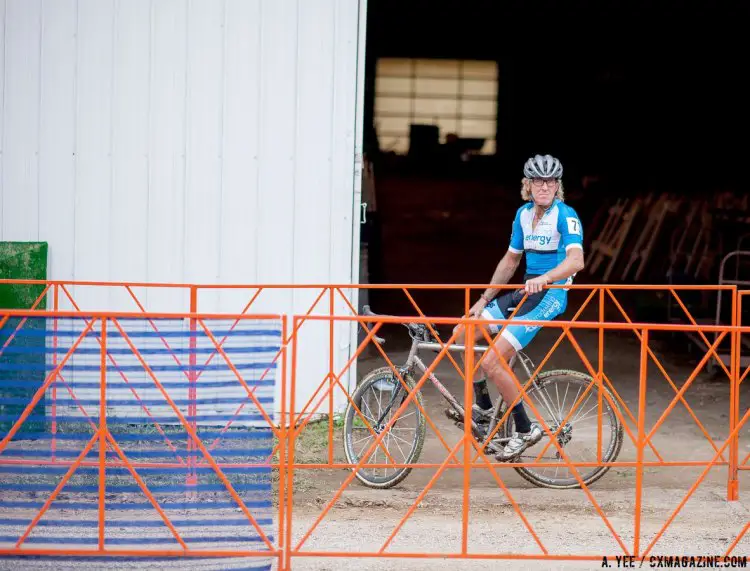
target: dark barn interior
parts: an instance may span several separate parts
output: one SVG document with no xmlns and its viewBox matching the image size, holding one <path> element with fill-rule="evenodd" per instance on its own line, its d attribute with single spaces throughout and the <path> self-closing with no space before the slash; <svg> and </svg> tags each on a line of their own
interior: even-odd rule
<svg viewBox="0 0 750 571">
<path fill-rule="evenodd" d="M 745 182 L 748 117 L 745 81 L 746 58 L 739 26 L 748 21 L 746 4 L 707 2 L 465 2 L 459 3 L 376 0 L 368 2 L 365 154 L 371 168 L 374 203 L 362 238 L 367 246 L 369 283 L 428 284 L 488 283 L 496 265 L 507 248 L 513 216 L 522 202 L 520 195 L 523 162 L 532 155 L 550 153 L 563 161 L 566 202 L 577 210 L 583 223 L 588 267 L 576 277 L 578 283 L 717 283 L 732 278 L 750 280 L 750 274 L 733 258 L 732 272 L 720 268 L 724 255 L 743 248 L 741 237 L 750 233 L 750 213 Z M 455 85 L 431 74 L 429 61 L 492 61 L 496 66 L 495 114 L 492 152 L 478 155 L 471 131 L 455 137 L 435 123 L 452 126 L 471 123 L 471 118 L 435 117 L 419 113 L 419 105 L 437 109 L 430 101 L 443 96 L 428 93 L 419 99 L 419 86 L 429 82 Z M 610 230 L 623 227 L 623 212 L 633 218 L 615 260 L 610 256 L 594 266 L 593 242 L 613 242 L 606 229 L 610 208 L 619 206 L 623 211 L 610 222 Z M 428 315 L 462 314 L 464 296 L 424 291 L 416 299 Z M 369 300 L 380 311 L 410 315 L 415 310 L 401 292 L 371 291 Z M 378 77 L 383 61 L 397 71 L 405 60 L 415 74 L 411 80 Z M 656 237 L 639 273 L 629 261 L 650 234 Z M 698 296 L 690 302 L 711 319 L 717 300 Z M 399 96 L 409 117 L 399 119 Z M 401 137 L 389 133 L 400 120 Z M 650 218 L 660 219 L 657 226 L 648 226 Z M 515 280 L 520 283 L 523 263 Z"/>
</svg>

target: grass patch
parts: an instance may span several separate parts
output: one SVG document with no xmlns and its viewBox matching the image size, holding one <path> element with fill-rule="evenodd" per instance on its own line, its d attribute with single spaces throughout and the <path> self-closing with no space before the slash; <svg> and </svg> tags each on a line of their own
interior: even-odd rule
<svg viewBox="0 0 750 571">
<path fill-rule="evenodd" d="M 294 445 L 295 454 L 294 459 L 295 464 L 327 464 L 329 460 L 329 420 L 326 416 L 308 422 L 295 438 Z M 319 469 L 299 469 L 294 471 L 294 486 L 295 492 L 304 492 L 316 487 L 316 481 L 323 470 Z M 333 421 L 333 463 L 345 463 L 346 459 L 343 449 L 343 415 L 335 415 Z M 274 502 L 277 498 L 277 486 L 279 478 L 278 470 L 274 468 L 272 474 L 272 480 L 274 484 Z M 278 450 L 273 456 L 273 463 L 278 464 L 279 460 Z M 278 443 L 278 438 L 274 436 L 274 448 Z"/>
</svg>

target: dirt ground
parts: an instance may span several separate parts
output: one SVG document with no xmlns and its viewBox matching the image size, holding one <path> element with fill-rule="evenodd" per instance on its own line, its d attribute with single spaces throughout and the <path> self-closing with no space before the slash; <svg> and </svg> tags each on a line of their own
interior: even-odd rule
<svg viewBox="0 0 750 571">
<path fill-rule="evenodd" d="M 552 490 L 535 487 L 509 468 L 497 470 L 543 548 L 516 514 L 506 494 L 486 469 L 472 469 L 467 552 L 475 554 L 523 554 L 590 555 L 634 553 L 636 469 L 613 468 L 589 490 L 624 546 L 624 550 L 583 490 Z M 435 473 L 434 468 L 415 469 L 397 487 L 387 490 L 371 490 L 354 480 L 302 546 L 302 551 L 378 552 Z M 750 519 L 747 472 L 740 472 L 740 501 L 727 503 L 727 466 L 719 466 L 712 469 L 651 550 L 650 555 L 723 555 Z M 462 546 L 463 469 L 446 469 L 386 550 L 390 552 L 459 553 Z M 704 467 L 648 467 L 644 470 L 639 541 L 642 554 L 703 472 Z M 345 569 L 354 564 L 359 569 L 493 569 L 500 568 L 573 569 L 601 568 L 601 561 L 589 562 L 510 561 L 437 559 L 338 559 L 298 558 L 295 568 L 315 570 Z M 678 403 L 651 440 L 665 461 L 708 461 L 716 452 L 683 404 Z M 703 369 L 683 395 L 717 448 L 723 444 L 729 432 L 729 384 L 726 376 L 708 375 Z M 345 471 L 297 470 L 294 502 L 293 533 L 296 543 L 307 533 L 347 476 Z M 610 332 L 605 334 L 604 370 L 632 415 L 638 415 L 640 343 L 632 333 Z M 653 335 L 649 345 L 679 390 L 685 384 L 703 355 L 691 348 L 682 334 Z M 645 432 L 650 430 L 677 395 L 652 360 L 648 363 Z M 463 434 L 444 414 L 445 399 L 430 383 L 423 390 L 427 413 L 451 448 Z M 325 452 L 325 427 L 310 427 L 297 449 L 299 462 L 316 462 Z M 586 370 L 571 344 L 565 340 L 544 368 Z M 441 463 L 448 454 L 429 425 L 420 463 Z M 439 364 L 435 375 L 462 401 L 463 382 L 447 359 Z M 598 332 L 580 330 L 573 334 L 593 366 L 597 366 Z M 560 331 L 543 330 L 527 351 L 537 363 L 552 346 Z M 383 348 L 396 365 L 407 359 L 406 347 L 390 338 Z M 361 374 L 386 364 L 381 356 L 370 349 L 359 364 Z M 627 433 L 618 461 L 636 461 L 636 448 Z M 746 427 L 740 434 L 740 459 L 750 453 L 750 435 Z M 750 532 L 731 552 L 735 555 L 750 555 Z M 746 410 L 750 388 L 745 382 L 742 387 L 741 414 Z M 656 461 L 655 453 L 646 449 L 644 461 Z M 637 422 L 628 421 L 633 435 L 637 437 Z M 337 431 L 336 456 L 341 458 L 340 438 Z M 424 353 L 428 365 L 436 354 Z"/>
</svg>

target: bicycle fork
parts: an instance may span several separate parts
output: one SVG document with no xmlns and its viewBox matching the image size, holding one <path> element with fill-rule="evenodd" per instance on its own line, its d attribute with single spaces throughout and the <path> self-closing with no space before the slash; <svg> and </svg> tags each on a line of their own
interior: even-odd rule
<svg viewBox="0 0 750 571">
<path fill-rule="evenodd" d="M 390 400 L 376 422 L 376 426 L 373 428 L 378 435 L 385 428 L 384 421 L 390 412 L 399 395 L 404 389 L 403 385 L 396 378 L 394 381 L 395 386 Z M 404 369 L 400 369 L 399 372 L 402 378 L 406 378 L 408 371 Z M 397 420 L 395 420 L 393 426 L 395 426 Z M 406 394 L 403 398 L 408 398 Z"/>
</svg>

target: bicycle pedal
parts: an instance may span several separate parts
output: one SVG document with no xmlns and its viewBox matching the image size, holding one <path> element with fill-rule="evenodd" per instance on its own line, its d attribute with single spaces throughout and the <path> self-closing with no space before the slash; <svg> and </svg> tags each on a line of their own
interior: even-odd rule
<svg viewBox="0 0 750 571">
<path fill-rule="evenodd" d="M 491 441 L 485 444 L 484 453 L 488 455 L 495 455 L 499 453 L 503 450 L 504 446 L 502 444 Z"/>
</svg>

